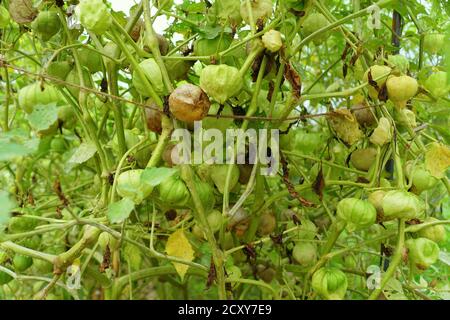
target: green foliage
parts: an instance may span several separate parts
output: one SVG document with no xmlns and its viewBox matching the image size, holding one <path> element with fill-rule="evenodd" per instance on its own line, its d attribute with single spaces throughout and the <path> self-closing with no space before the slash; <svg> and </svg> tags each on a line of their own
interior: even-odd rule
<svg viewBox="0 0 450 320">
<path fill-rule="evenodd" d="M 377 15 L 368 16 L 373 1 L 167 0 L 137 2 L 129 14 L 113 11 L 108 0 L 54 1 L 2 0 L 0 12 L 0 299 L 30 299 L 44 295 L 48 299 L 256 299 L 260 300 L 383 299 L 396 300 L 449 299 L 450 243 L 450 185 L 449 181 L 450 145 L 450 50 L 449 1 L 381 1 L 379 30 L 370 24 Z M 172 134 L 182 128 L 192 148 L 201 143 L 193 121 L 202 121 L 202 129 L 214 129 L 214 136 L 202 146 L 210 148 L 220 132 L 224 138 L 217 150 L 250 156 L 225 140 L 227 129 L 279 130 L 280 150 L 269 144 L 259 151 L 259 161 L 264 153 L 279 161 L 271 177 L 262 174 L 268 163 L 236 164 L 207 162 L 177 165 L 182 156 L 198 156 L 198 150 L 181 150 Z M 75 290 L 68 289 L 72 271 L 81 270 L 81 287 Z M 382 287 L 371 286 L 380 268 L 389 258 L 389 267 L 382 272 Z M 394 9 L 401 16 L 403 30 L 392 30 Z M 67 14 L 70 4 L 76 4 L 75 17 Z M 171 23 L 159 29 L 163 16 Z"/>
</svg>

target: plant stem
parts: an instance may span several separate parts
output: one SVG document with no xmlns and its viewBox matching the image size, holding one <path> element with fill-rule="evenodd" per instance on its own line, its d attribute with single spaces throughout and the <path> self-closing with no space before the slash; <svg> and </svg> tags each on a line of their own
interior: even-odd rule
<svg viewBox="0 0 450 320">
<path fill-rule="evenodd" d="M 149 47 L 161 71 L 166 89 L 170 94 L 173 90 L 173 87 L 165 65 L 162 59 L 161 54 L 159 47 L 159 42 L 153 28 L 150 9 L 149 2 L 145 0 L 143 0 L 144 15 L 145 29 L 146 30 L 145 37 L 145 41 Z"/>
<path fill-rule="evenodd" d="M 401 262 L 404 246 L 405 238 L 405 222 L 402 218 L 399 222 L 398 239 L 397 246 L 394 254 L 390 262 L 389 268 L 388 268 L 383 277 L 379 288 L 375 289 L 370 295 L 368 299 L 371 300 L 376 300 L 379 296 L 382 291 L 394 274 L 397 268 Z"/>
<path fill-rule="evenodd" d="M 47 261 L 48 262 L 53 263 L 56 258 L 56 256 L 49 254 L 37 251 L 18 245 L 13 242 L 9 241 L 4 242 L 0 243 L 0 247 L 4 250 L 10 250 L 18 254 L 19 254 Z"/>
<path fill-rule="evenodd" d="M 163 153 L 166 146 L 170 139 L 171 134 L 173 129 L 173 125 L 171 121 L 167 116 L 163 115 L 162 118 L 162 132 L 159 138 L 157 145 L 152 153 L 152 155 L 147 165 L 147 168 L 156 167 L 159 163 L 161 159 L 162 153 Z"/>
<path fill-rule="evenodd" d="M 9 108 L 11 93 L 10 82 L 9 73 L 7 67 L 4 68 L 5 76 L 6 88 L 5 101 L 3 113 L 3 129 L 5 132 L 9 131 Z"/>
<path fill-rule="evenodd" d="M 224 259 L 222 251 L 218 248 L 216 240 L 214 234 L 211 229 L 208 222 L 201 200 L 197 192 L 196 187 L 194 181 L 194 177 L 192 169 L 189 165 L 181 165 L 181 176 L 183 180 L 186 184 L 191 194 L 194 204 L 198 219 L 203 228 L 206 238 L 210 246 L 215 267 L 216 273 L 216 280 L 218 288 L 219 299 L 226 300 L 225 278 Z"/>
</svg>

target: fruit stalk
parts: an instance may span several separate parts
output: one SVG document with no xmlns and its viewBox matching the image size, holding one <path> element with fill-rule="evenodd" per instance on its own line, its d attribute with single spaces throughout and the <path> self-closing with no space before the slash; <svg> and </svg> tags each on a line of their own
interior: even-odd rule
<svg viewBox="0 0 450 320">
<path fill-rule="evenodd" d="M 395 252 L 390 262 L 390 264 L 383 276 L 380 286 L 373 291 L 372 292 L 367 300 L 376 300 L 390 279 L 394 274 L 397 268 L 401 262 L 404 246 L 405 240 L 405 223 L 404 219 L 399 220 L 398 233 L 398 240 Z"/>
</svg>

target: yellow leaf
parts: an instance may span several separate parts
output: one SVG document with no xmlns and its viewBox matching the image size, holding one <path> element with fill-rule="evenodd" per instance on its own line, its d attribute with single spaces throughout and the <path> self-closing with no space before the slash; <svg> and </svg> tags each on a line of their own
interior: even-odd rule
<svg viewBox="0 0 450 320">
<path fill-rule="evenodd" d="M 189 261 L 193 261 L 194 257 L 194 250 L 189 242 L 182 229 L 176 231 L 171 235 L 169 237 L 166 244 L 166 253 L 171 256 L 177 257 Z M 186 273 L 189 267 L 188 265 L 177 263 L 173 263 L 175 268 L 177 272 L 180 276 L 182 280 L 183 280 Z"/>
<path fill-rule="evenodd" d="M 446 170 L 450 165 L 450 150 L 447 146 L 437 143 L 432 143 L 428 149 L 425 155 L 425 161 L 426 167 L 434 177 L 439 178 L 443 178 Z"/>
</svg>

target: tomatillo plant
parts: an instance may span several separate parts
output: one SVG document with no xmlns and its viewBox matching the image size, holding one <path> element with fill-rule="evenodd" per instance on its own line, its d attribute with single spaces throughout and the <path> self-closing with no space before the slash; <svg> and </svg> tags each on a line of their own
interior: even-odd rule
<svg viewBox="0 0 450 320">
<path fill-rule="evenodd" d="M 448 299 L 448 279 L 450 163 L 448 107 L 450 88 L 449 12 L 444 1 L 319 1 L 299 0 L 119 1 L 131 9 L 119 13 L 110 0 L 49 1 L 3 0 L 0 9 L 0 299 L 129 300 L 153 299 L 194 300 L 276 300 Z"/>
</svg>

